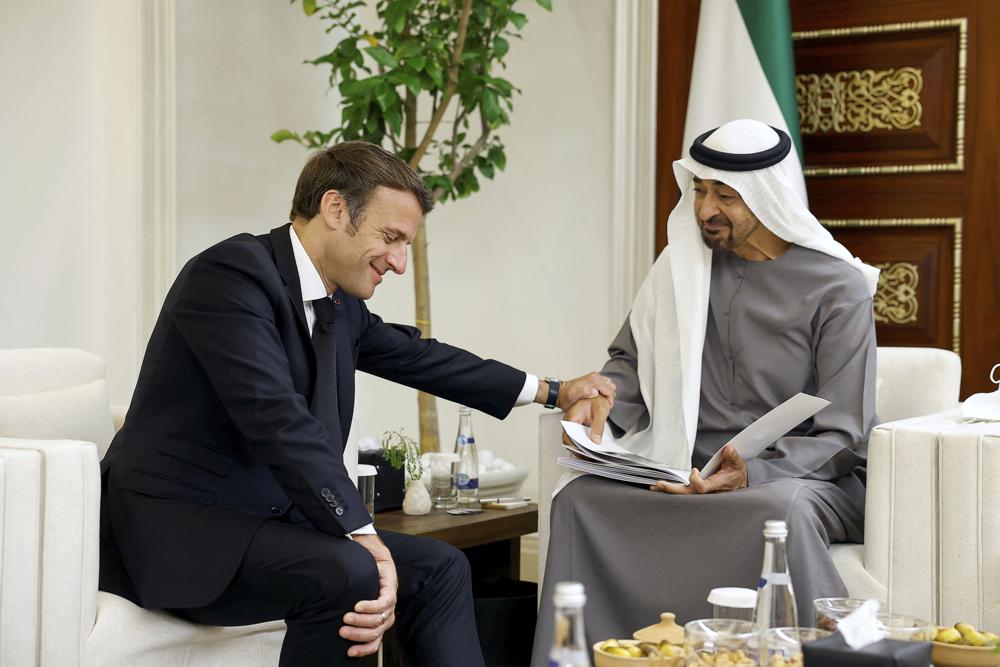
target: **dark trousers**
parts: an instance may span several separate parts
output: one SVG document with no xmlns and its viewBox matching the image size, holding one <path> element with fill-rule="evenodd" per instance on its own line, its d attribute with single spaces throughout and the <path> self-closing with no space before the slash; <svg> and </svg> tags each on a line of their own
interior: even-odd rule
<svg viewBox="0 0 1000 667">
<path fill-rule="evenodd" d="M 245 625 L 284 618 L 287 628 L 279 663 L 280 667 L 302 667 L 358 664 L 359 660 L 346 657 L 351 642 L 339 636 L 344 614 L 352 610 L 357 601 L 377 599 L 378 578 L 373 559 L 366 549 L 353 541 L 271 519 L 257 531 L 234 578 L 220 598 L 204 608 L 170 610 L 195 623 L 222 626 Z M 474 667 L 484 665 L 475 623 L 468 561 L 462 552 L 437 540 L 383 531 L 378 534 L 393 554 L 399 581 L 395 626 L 407 665 L 435 667 Z"/>
</svg>

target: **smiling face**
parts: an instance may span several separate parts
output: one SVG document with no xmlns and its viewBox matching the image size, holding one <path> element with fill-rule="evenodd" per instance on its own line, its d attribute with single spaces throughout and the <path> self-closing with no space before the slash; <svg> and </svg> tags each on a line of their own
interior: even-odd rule
<svg viewBox="0 0 1000 667">
<path fill-rule="evenodd" d="M 760 225 L 760 221 L 748 207 L 738 192 L 721 181 L 704 180 L 694 176 L 693 185 L 695 193 L 694 211 L 704 243 L 713 250 L 727 249 L 734 250 L 741 247 Z"/>
<path fill-rule="evenodd" d="M 361 220 L 353 225 L 346 202 L 338 192 L 331 190 L 324 194 L 320 214 L 325 229 L 314 261 L 329 290 L 340 288 L 348 294 L 363 299 L 369 299 L 387 271 L 402 275 L 406 270 L 408 246 L 412 241 L 423 218 L 423 211 L 417 198 L 410 192 L 378 186 L 372 194 Z"/>
</svg>

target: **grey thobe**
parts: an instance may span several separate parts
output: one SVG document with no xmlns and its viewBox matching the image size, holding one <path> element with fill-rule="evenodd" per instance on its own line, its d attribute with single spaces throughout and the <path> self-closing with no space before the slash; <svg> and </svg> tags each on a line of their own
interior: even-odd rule
<svg viewBox="0 0 1000 667">
<path fill-rule="evenodd" d="M 545 666 L 551 638 L 553 588 L 559 580 L 582 581 L 588 594 L 585 617 L 588 641 L 630 637 L 633 631 L 656 622 L 661 611 L 675 611 L 680 623 L 711 615 L 706 594 L 716 586 L 756 587 L 763 559 L 762 526 L 767 519 L 785 519 L 789 526 L 788 555 L 801 623 L 809 623 L 813 598 L 847 595 L 827 549 L 831 542 L 863 542 L 867 438 L 874 424 L 876 345 L 871 297 L 859 272 L 840 260 L 794 245 L 777 260 L 749 263 L 728 250 L 714 252 L 703 362 L 698 430 L 692 464 L 699 468 L 734 435 L 781 402 L 800 391 L 824 397 L 832 404 L 747 463 L 749 488 L 709 495 L 674 496 L 591 476 L 574 480 L 553 501 L 548 555 L 532 665 Z M 639 391 L 634 340 L 627 320 L 609 349 L 610 357 L 602 372 L 613 379 L 619 392 L 609 420 L 616 435 L 650 420 Z"/>
</svg>

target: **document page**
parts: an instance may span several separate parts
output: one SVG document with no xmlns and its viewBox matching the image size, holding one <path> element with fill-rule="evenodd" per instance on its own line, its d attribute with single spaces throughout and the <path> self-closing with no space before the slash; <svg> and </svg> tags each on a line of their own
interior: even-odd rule
<svg viewBox="0 0 1000 667">
<path fill-rule="evenodd" d="M 766 448 L 793 428 L 829 405 L 830 401 L 800 392 L 761 417 L 738 434 L 729 442 L 744 459 L 755 457 Z M 702 478 L 706 478 L 718 471 L 722 460 L 722 450 L 721 448 L 699 472 Z"/>
</svg>

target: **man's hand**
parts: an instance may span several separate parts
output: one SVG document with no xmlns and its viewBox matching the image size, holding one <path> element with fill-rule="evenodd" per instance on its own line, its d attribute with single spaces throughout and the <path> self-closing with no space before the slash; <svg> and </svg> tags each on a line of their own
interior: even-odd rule
<svg viewBox="0 0 1000 667">
<path fill-rule="evenodd" d="M 706 479 L 702 479 L 697 468 L 692 469 L 689 485 L 670 483 L 659 479 L 650 490 L 676 494 L 703 494 L 729 491 L 743 488 L 748 486 L 748 476 L 746 464 L 735 448 L 727 444 L 723 449 L 723 458 L 720 468 L 717 472 Z"/>
<path fill-rule="evenodd" d="M 603 376 L 597 372 L 592 372 L 588 374 L 575 379 L 566 381 L 561 384 L 557 400 L 557 407 L 566 412 L 580 400 L 602 396 L 608 400 L 609 405 L 613 407 L 616 394 L 616 386 L 610 378 Z"/>
<path fill-rule="evenodd" d="M 352 539 L 370 552 L 376 564 L 379 577 L 379 586 L 378 599 L 369 601 L 361 601 L 356 604 L 353 611 L 343 616 L 344 625 L 338 630 L 341 637 L 359 643 L 348 650 L 348 657 L 358 657 L 377 653 L 384 632 L 393 625 L 398 583 L 395 566 L 389 550 L 377 535 L 355 535 Z"/>
<path fill-rule="evenodd" d="M 596 443 L 600 443 L 611 406 L 611 402 L 603 394 L 592 398 L 587 398 L 576 401 L 566 412 L 564 420 L 582 424 L 591 427 L 591 439 Z M 566 444 L 572 444 L 568 436 L 564 432 L 563 439 Z"/>
</svg>

